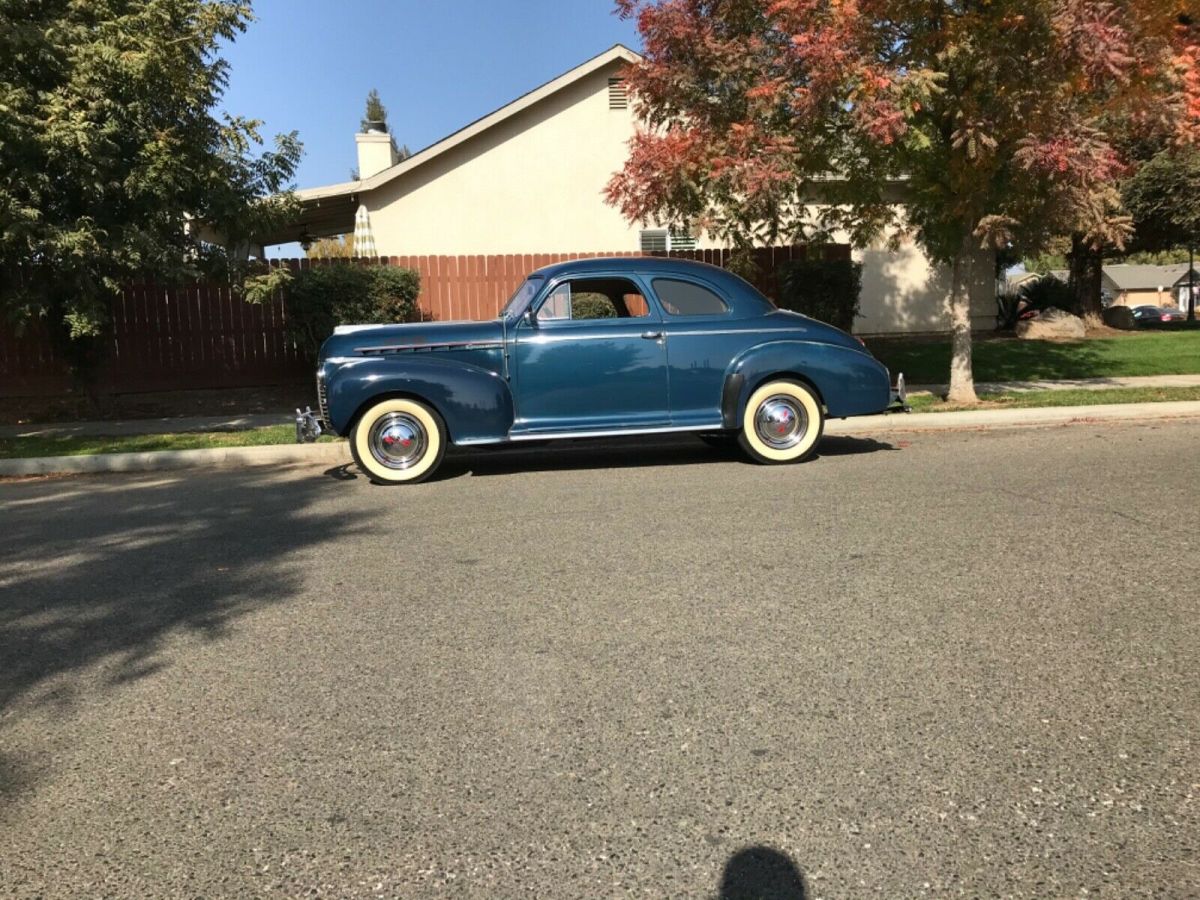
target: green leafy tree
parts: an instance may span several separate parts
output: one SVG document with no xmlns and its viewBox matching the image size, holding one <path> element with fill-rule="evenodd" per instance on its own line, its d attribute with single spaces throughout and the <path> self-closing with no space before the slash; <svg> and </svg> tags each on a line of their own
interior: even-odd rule
<svg viewBox="0 0 1200 900">
<path fill-rule="evenodd" d="M 311 244 L 305 252 L 307 259 L 349 259 L 354 258 L 353 235 L 340 235 L 338 236 L 318 239 Z"/>
<path fill-rule="evenodd" d="M 367 95 L 364 115 L 360 123 L 360 130 L 365 132 L 373 128 L 380 128 L 384 131 L 388 131 L 387 120 L 387 111 L 379 96 L 377 89 L 372 88 Z"/>
<path fill-rule="evenodd" d="M 1135 246 L 1149 255 L 1168 257 L 1173 261 L 1188 261 L 1200 235 L 1200 151 L 1193 147 L 1165 149 L 1154 156 L 1127 181 L 1123 190 L 1124 201 L 1134 218 Z M 1188 319 L 1195 320 L 1195 303 L 1188 303 Z"/>
<path fill-rule="evenodd" d="M 645 128 L 633 137 L 628 162 L 608 186 L 608 198 L 631 220 L 697 224 L 742 251 L 756 243 L 812 239 L 840 231 L 861 246 L 884 232 L 911 233 L 932 259 L 948 264 L 952 273 L 948 323 L 952 336 L 950 397 L 974 401 L 968 285 L 980 247 L 1036 253 L 1051 235 L 1080 233 L 1090 244 L 1121 243 L 1130 228 L 1116 186 L 1124 164 L 1113 139 L 1128 117 L 1191 137 L 1200 131 L 1200 49 L 1182 0 L 944 0 L 616 0 L 620 14 L 635 17 L 644 43 L 644 61 L 628 70 L 627 82 Z"/>
<path fill-rule="evenodd" d="M 108 303 L 127 279 L 149 275 L 166 278 L 195 277 L 206 272 L 235 270 L 254 236 L 286 220 L 296 204 L 288 189 L 302 150 L 295 132 L 275 138 L 274 146 L 264 151 L 257 120 L 219 115 L 215 110 L 227 83 L 228 63 L 219 56 L 220 46 L 241 34 L 252 19 L 250 3 L 209 0 L 91 0 L 87 2 L 0 0 L 0 304 L 11 318 L 44 316 L 58 333 L 82 345 L 104 333 Z"/>
<path fill-rule="evenodd" d="M 391 134 L 387 119 L 387 110 L 380 98 L 377 89 L 372 88 L 369 92 L 366 99 L 364 115 L 360 122 L 360 130 L 366 132 L 372 128 L 379 129 L 386 133 Z M 398 160 L 404 160 L 411 156 L 411 151 L 407 145 L 398 145 L 393 134 L 391 141 L 394 156 Z M 358 177 L 356 169 L 353 173 L 355 181 Z"/>
<path fill-rule="evenodd" d="M 1172 148 L 1159 152 L 1137 170 L 1123 186 L 1123 198 L 1134 220 L 1134 249 L 1147 251 L 1162 251 L 1194 244 L 1200 234 L 1200 150 L 1193 148 Z"/>
</svg>

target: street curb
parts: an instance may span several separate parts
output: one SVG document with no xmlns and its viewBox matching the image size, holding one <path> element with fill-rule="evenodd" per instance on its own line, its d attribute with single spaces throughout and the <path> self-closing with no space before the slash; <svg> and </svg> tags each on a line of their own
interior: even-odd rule
<svg viewBox="0 0 1200 900">
<path fill-rule="evenodd" d="M 203 449 L 28 458 L 0 460 L 0 476 L 126 472 L 141 472 L 201 467 L 208 468 L 262 466 L 279 466 L 304 463 L 340 465 L 351 461 L 348 445 L 345 441 L 315 443 Z"/>
<path fill-rule="evenodd" d="M 842 434 L 857 434 L 890 431 L 936 431 L 969 430 L 1128 421 L 1132 422 L 1164 419 L 1200 417 L 1200 401 L 1174 401 L 1130 404 L 1094 405 L 1060 407 L 1045 407 L 1005 410 L 972 410 L 956 412 L 893 414 L 828 421 L 825 433 Z"/>
<path fill-rule="evenodd" d="M 33 458 L 0 460 L 0 477 L 67 474 L 156 471 L 199 467 L 208 468 L 317 464 L 340 465 L 352 462 L 347 441 L 317 443 Z M 831 435 L 867 434 L 889 432 L 977 430 L 1079 424 L 1150 421 L 1183 418 L 1200 418 L 1200 401 L 1033 408 L 1013 410 L 974 410 L 957 412 L 880 415 L 827 421 L 825 432 Z"/>
</svg>

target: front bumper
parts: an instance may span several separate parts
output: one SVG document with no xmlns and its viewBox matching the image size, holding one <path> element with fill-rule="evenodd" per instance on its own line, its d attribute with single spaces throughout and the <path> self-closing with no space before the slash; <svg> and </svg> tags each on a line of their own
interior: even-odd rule
<svg viewBox="0 0 1200 900">
<path fill-rule="evenodd" d="M 888 406 L 885 412 L 911 412 L 911 408 L 907 402 L 907 392 L 905 378 L 903 373 L 898 373 L 895 386 L 891 389 L 891 398 Z"/>
</svg>

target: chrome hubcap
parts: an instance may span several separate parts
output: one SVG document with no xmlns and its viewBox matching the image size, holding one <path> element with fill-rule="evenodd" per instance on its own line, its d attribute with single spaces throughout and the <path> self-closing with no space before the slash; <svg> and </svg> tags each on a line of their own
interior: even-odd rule
<svg viewBox="0 0 1200 900">
<path fill-rule="evenodd" d="M 428 442 L 426 433 L 422 425 L 415 417 L 402 413 L 389 413 L 378 420 L 371 428 L 369 442 L 372 454 L 379 463 L 389 468 L 398 469 L 406 469 L 416 464 L 424 455 Z"/>
<path fill-rule="evenodd" d="M 775 395 L 766 399 L 758 408 L 755 418 L 755 431 L 760 440 L 773 449 L 786 449 L 794 446 L 802 441 L 808 429 L 808 417 L 803 407 L 793 398 L 786 395 Z"/>
</svg>

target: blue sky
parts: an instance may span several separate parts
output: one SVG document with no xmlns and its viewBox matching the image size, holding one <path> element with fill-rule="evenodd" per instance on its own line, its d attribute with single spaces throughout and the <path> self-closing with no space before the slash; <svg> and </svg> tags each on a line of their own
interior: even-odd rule
<svg viewBox="0 0 1200 900">
<path fill-rule="evenodd" d="M 611 0 L 342 0 L 255 0 L 256 21 L 224 54 L 233 69 L 223 105 L 228 112 L 264 120 L 264 136 L 297 129 L 306 149 L 296 177 L 299 188 L 348 180 L 356 161 L 354 140 L 368 90 L 378 88 L 395 138 L 415 152 L 618 42 L 637 48 L 639 44 L 633 23 L 616 18 Z"/>
</svg>

